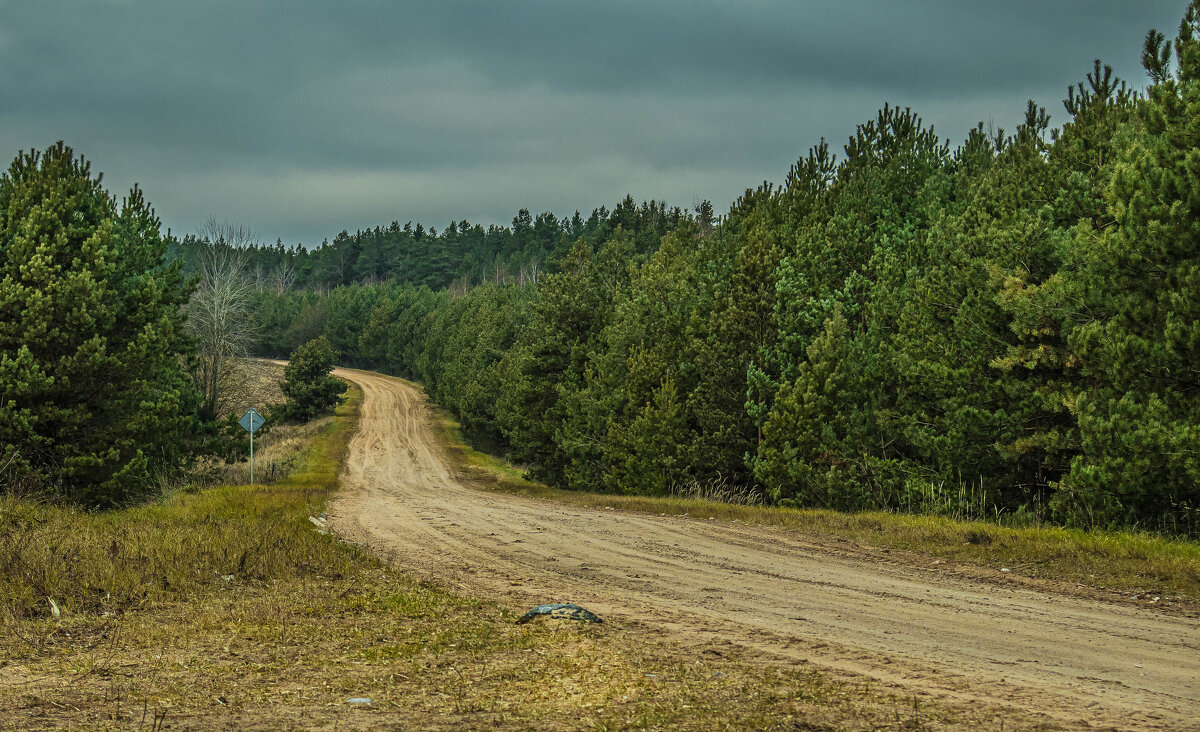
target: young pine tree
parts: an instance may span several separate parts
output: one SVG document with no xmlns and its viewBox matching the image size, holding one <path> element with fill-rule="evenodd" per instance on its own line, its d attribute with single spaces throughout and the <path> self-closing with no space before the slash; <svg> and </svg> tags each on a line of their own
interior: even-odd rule
<svg viewBox="0 0 1200 732">
<path fill-rule="evenodd" d="M 334 366 L 335 355 L 327 340 L 323 335 L 299 347 L 293 354 L 285 370 L 285 379 L 281 388 L 287 399 L 282 409 L 283 420 L 293 422 L 306 422 L 319 416 L 330 413 L 345 401 L 346 382 L 330 374 Z"/>
<path fill-rule="evenodd" d="M 185 340 L 180 307 L 187 296 L 178 265 L 163 266 L 166 245 L 159 233 L 159 221 L 136 187 L 120 206 L 90 171 L 90 165 L 61 142 L 42 152 L 21 153 L 0 180 L 0 462 L 5 483 L 26 482 L 89 507 L 120 505 L 148 494 L 155 472 L 181 465 L 198 447 L 198 395 L 184 371 Z"/>
</svg>

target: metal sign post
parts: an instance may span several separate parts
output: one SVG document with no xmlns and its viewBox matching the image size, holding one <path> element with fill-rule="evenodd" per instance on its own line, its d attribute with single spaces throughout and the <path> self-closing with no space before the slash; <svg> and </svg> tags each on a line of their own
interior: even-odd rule
<svg viewBox="0 0 1200 732">
<path fill-rule="evenodd" d="M 265 420 L 255 409 L 249 408 L 246 412 L 239 420 L 239 424 L 250 433 L 250 483 L 254 484 L 254 433 L 261 427 Z"/>
</svg>

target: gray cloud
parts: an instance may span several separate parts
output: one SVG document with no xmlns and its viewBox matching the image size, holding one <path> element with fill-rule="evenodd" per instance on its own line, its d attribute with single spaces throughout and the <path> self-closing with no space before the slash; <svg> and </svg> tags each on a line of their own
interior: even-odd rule
<svg viewBox="0 0 1200 732">
<path fill-rule="evenodd" d="M 839 143 L 886 101 L 912 107 L 956 143 L 977 120 L 1010 127 L 1021 117 L 1025 99 L 1036 98 L 1061 123 L 1064 88 L 1083 77 L 1098 56 L 1140 86 L 1139 42 L 1150 26 L 1172 33 L 1184 8 L 1184 0 L 1084 0 L 980 2 L 925 0 L 606 2 L 326 2 L 0 1 L 0 151 L 45 146 L 61 138 L 92 159 L 114 191 L 139 181 L 169 227 L 189 232 L 209 213 L 245 222 L 266 238 L 314 243 L 343 229 L 413 219 L 440 226 L 452 218 L 505 224 L 519 207 L 564 213 L 615 202 L 626 193 L 689 206 L 697 196 L 726 207 L 741 191 L 766 179 L 780 180 L 792 162 L 822 136 Z"/>
</svg>

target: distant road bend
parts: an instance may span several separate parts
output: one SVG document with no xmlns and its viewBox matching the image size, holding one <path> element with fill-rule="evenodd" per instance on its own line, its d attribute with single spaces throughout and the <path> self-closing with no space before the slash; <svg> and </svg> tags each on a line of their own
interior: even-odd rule
<svg viewBox="0 0 1200 732">
<path fill-rule="evenodd" d="M 982 582 L 817 545 L 768 527 L 575 507 L 472 488 L 456 477 L 435 439 L 428 404 L 418 388 L 376 373 L 343 369 L 335 372 L 364 391 L 361 425 L 352 441 L 340 489 L 329 509 L 333 530 L 390 558 L 398 567 L 471 594 L 509 597 L 514 603 L 577 602 L 601 614 L 649 624 L 680 643 L 718 653 L 723 647 L 766 658 L 804 659 L 816 665 L 864 675 L 953 701 L 1045 712 L 1048 721 L 1070 727 L 1099 726 L 1127 729 L 1200 729 L 1200 622 L 1143 609 Z"/>
</svg>

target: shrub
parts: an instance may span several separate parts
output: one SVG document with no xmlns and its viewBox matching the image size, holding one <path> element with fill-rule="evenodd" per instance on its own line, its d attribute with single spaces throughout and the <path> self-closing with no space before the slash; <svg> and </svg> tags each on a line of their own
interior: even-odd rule
<svg viewBox="0 0 1200 732">
<path fill-rule="evenodd" d="M 293 353 L 285 372 L 285 379 L 281 389 L 288 399 L 278 413 L 284 421 L 300 423 L 331 413 L 346 400 L 344 394 L 348 387 L 345 381 L 331 375 L 335 357 L 332 349 L 325 337 L 321 336 L 302 345 Z"/>
</svg>

